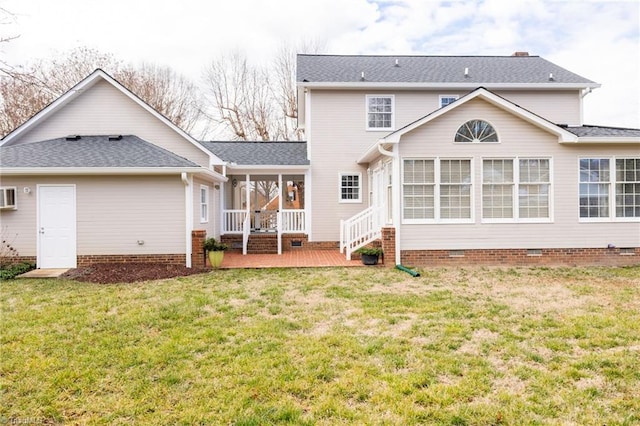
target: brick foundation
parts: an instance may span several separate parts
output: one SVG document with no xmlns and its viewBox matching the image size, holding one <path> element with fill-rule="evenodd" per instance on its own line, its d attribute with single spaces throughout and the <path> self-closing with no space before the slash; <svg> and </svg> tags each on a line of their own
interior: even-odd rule
<svg viewBox="0 0 640 426">
<path fill-rule="evenodd" d="M 611 249 L 605 248 L 561 248 L 557 249 L 541 249 L 537 250 L 517 249 L 484 249 L 462 250 L 401 250 L 401 264 L 414 267 L 437 266 L 489 265 L 503 265 L 526 266 L 544 265 L 553 266 L 627 266 L 640 264 L 640 248 L 624 249 L 615 248 Z"/>
<path fill-rule="evenodd" d="M 97 263 L 160 263 L 185 266 L 186 258 L 185 254 L 155 254 L 144 255 L 131 254 L 127 255 L 77 255 L 77 264 L 79 267 L 86 266 Z"/>
<path fill-rule="evenodd" d="M 309 242 L 307 234 L 283 234 L 282 239 L 282 251 L 289 251 L 316 250 L 335 250 L 339 249 L 339 241 Z M 249 236 L 248 253 L 264 253 L 267 249 L 269 253 L 277 253 L 277 236 L 274 232 L 270 234 L 253 234 Z M 238 234 L 227 234 L 221 236 L 221 241 L 229 245 L 230 250 L 242 252 L 242 240 L 243 236 Z M 259 244 L 255 245 L 254 240 L 260 241 L 260 238 L 264 239 Z M 252 251 L 253 249 L 262 251 Z M 293 244 L 295 241 L 296 245 Z"/>
</svg>

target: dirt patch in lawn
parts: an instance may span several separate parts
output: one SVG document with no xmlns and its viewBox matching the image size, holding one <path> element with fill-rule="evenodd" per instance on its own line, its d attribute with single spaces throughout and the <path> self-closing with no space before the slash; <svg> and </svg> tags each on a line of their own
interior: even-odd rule
<svg viewBox="0 0 640 426">
<path fill-rule="evenodd" d="M 186 276 L 205 272 L 205 270 L 196 268 L 186 268 L 185 266 L 155 263 L 126 263 L 122 264 L 104 263 L 72 269 L 63 274 L 61 278 L 69 279 L 84 282 L 101 283 L 105 284 L 110 283 L 127 283 L 172 278 L 182 276 Z"/>
</svg>

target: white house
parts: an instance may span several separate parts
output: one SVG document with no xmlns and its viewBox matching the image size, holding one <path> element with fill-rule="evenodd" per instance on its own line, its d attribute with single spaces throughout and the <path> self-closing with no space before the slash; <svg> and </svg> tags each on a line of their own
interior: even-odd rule
<svg viewBox="0 0 640 426">
<path fill-rule="evenodd" d="M 359 245 L 380 244 L 385 251 L 385 264 L 534 263 L 633 264 L 640 257 L 640 130 L 587 125 L 582 122 L 583 97 L 600 85 L 535 56 L 520 53 L 506 57 L 298 55 L 297 69 L 299 124 L 305 131 L 306 142 L 257 142 L 195 141 L 101 70 L 96 71 L 0 142 L 0 216 L 3 231 L 15 236 L 14 245 L 23 257 L 36 260 L 39 267 L 69 267 L 99 261 L 160 261 L 202 266 L 200 244 L 204 233 L 219 237 L 244 253 L 315 249 L 341 249 L 348 258 Z"/>
</svg>

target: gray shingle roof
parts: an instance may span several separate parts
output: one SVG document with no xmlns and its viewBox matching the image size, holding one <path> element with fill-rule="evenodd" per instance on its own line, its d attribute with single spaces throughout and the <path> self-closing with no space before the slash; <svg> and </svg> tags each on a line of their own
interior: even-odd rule
<svg viewBox="0 0 640 426">
<path fill-rule="evenodd" d="M 589 125 L 585 125 L 574 127 L 570 126 L 565 129 L 579 137 L 636 137 L 640 138 L 640 129 L 621 128 Z"/>
<path fill-rule="evenodd" d="M 203 141 L 202 145 L 223 160 L 232 163 L 239 165 L 310 165 L 307 156 L 307 145 L 305 141 L 288 141 L 284 142 L 274 141 L 261 142 L 251 141 Z"/>
<path fill-rule="evenodd" d="M 146 167 L 198 167 L 198 165 L 173 153 L 132 135 L 124 135 L 120 140 L 110 140 L 108 136 L 82 136 L 77 140 L 69 140 L 62 138 L 0 147 L 0 167 L 103 167 L 110 168 L 131 167 L 135 168 Z"/>
<path fill-rule="evenodd" d="M 519 84 L 542 83 L 565 83 L 592 85 L 597 84 L 580 76 L 537 56 L 359 56 L 337 55 L 309 55 L 299 54 L 297 58 L 297 82 L 361 82 L 362 71 L 365 76 L 365 82 L 384 83 L 465 83 L 481 85 L 495 83 Z M 468 68 L 468 77 L 464 76 L 465 68 Z M 551 72 L 553 76 L 553 81 L 548 80 Z M 394 64 L 398 59 L 398 67 Z"/>
</svg>

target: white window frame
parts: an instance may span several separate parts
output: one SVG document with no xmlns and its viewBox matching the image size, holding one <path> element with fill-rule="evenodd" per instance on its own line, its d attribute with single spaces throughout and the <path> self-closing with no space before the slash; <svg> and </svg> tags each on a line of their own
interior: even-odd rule
<svg viewBox="0 0 640 426">
<path fill-rule="evenodd" d="M 456 127 L 456 131 L 455 131 L 453 139 L 453 143 L 457 145 L 473 145 L 480 144 L 484 145 L 493 144 L 500 144 L 502 140 L 498 131 L 495 125 L 490 121 L 486 119 L 478 118 L 466 120 L 463 123 Z M 460 128 L 471 121 L 481 121 L 487 123 L 492 128 L 496 135 L 497 141 L 482 141 L 475 139 L 472 141 L 455 141 L 456 137 Z"/>
<path fill-rule="evenodd" d="M 365 97 L 365 125 L 367 131 L 387 131 L 394 130 L 395 126 L 395 96 L 390 94 L 367 94 Z M 375 98 L 387 98 L 391 99 L 391 109 L 390 116 L 391 114 L 390 123 L 390 127 L 369 127 L 369 115 L 370 113 L 369 108 L 369 104 L 370 100 Z"/>
<path fill-rule="evenodd" d="M 200 185 L 199 198 L 199 202 L 200 210 L 199 208 L 200 216 L 200 223 L 208 223 L 209 221 L 210 203 L 210 199 L 209 186 L 205 185 Z M 204 201 L 202 200 L 204 195 Z"/>
<path fill-rule="evenodd" d="M 362 173 L 358 172 L 340 172 L 338 178 L 338 199 L 339 203 L 363 203 L 362 194 L 363 188 Z M 343 199 L 342 194 L 343 187 L 342 180 L 344 176 L 358 176 L 358 199 Z"/>
<path fill-rule="evenodd" d="M 621 156 L 601 156 L 596 155 L 592 156 L 583 156 L 579 157 L 577 166 L 578 172 L 578 196 L 577 201 L 578 211 L 577 213 L 579 222 L 591 223 L 604 222 L 640 222 L 640 217 L 617 217 L 616 212 L 616 186 L 619 183 L 616 176 L 617 172 L 617 160 L 639 159 L 639 157 L 625 155 Z M 609 215 L 606 217 L 580 217 L 580 184 L 589 182 L 581 182 L 580 177 L 580 162 L 583 160 L 597 160 L 609 160 L 609 180 L 606 182 L 599 182 L 608 184 L 608 201 Z"/>
<path fill-rule="evenodd" d="M 554 189 L 553 158 L 544 156 L 527 156 L 525 157 L 481 157 L 481 163 L 480 202 L 481 206 L 480 211 L 481 223 L 549 223 L 553 222 L 554 212 L 553 198 Z M 483 214 L 484 210 L 484 160 L 508 160 L 512 161 L 513 168 L 512 197 L 512 206 L 513 216 L 510 218 L 485 218 Z M 520 185 L 531 184 L 536 183 L 525 183 L 520 180 L 520 160 L 547 160 L 549 163 L 549 172 L 548 211 L 548 217 L 528 218 L 520 218 L 520 212 L 519 191 Z"/>
<path fill-rule="evenodd" d="M 401 160 L 401 200 L 402 204 L 401 209 L 401 220 L 403 224 L 467 224 L 475 222 L 475 204 L 474 163 L 473 158 L 469 157 L 403 157 Z M 414 219 L 405 218 L 404 200 L 405 198 L 404 190 L 405 186 L 410 184 L 405 183 L 405 160 L 430 160 L 434 162 L 434 219 Z M 449 160 L 460 161 L 469 161 L 470 169 L 470 181 L 468 185 L 470 186 L 470 218 L 460 218 L 450 219 L 441 217 L 441 186 L 443 185 L 441 181 L 441 161 L 451 161 Z"/>
<path fill-rule="evenodd" d="M 1 194 L 0 195 L 0 200 L 2 201 L 2 205 L 0 205 L 0 209 L 7 210 L 17 210 L 17 193 L 18 195 L 17 187 L 3 186 L 0 189 Z M 11 191 L 13 192 L 13 199 L 14 203 L 10 205 L 5 205 L 6 201 L 8 198 L 7 194 Z"/>
<path fill-rule="evenodd" d="M 446 106 L 455 101 L 459 99 L 459 96 L 457 95 L 450 95 L 442 94 L 444 95 L 439 95 L 439 107 L 441 108 Z M 443 101 L 446 99 L 452 99 L 452 101 L 447 103 L 446 105 L 443 105 Z"/>
</svg>

